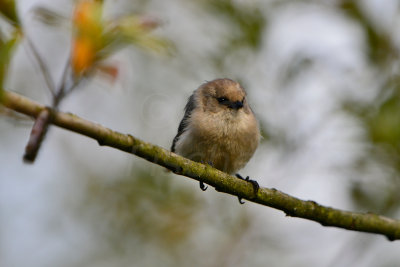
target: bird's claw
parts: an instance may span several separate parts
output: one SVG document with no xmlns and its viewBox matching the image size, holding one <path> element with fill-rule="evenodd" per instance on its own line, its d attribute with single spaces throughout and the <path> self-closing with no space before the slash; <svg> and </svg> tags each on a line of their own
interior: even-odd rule
<svg viewBox="0 0 400 267">
<path fill-rule="evenodd" d="M 237 173 L 235 176 L 240 179 L 244 180 L 251 183 L 253 187 L 253 189 L 256 195 L 260 187 L 259 186 L 258 182 L 254 180 L 252 180 L 248 177 L 250 176 L 246 176 L 246 178 L 244 178 L 239 174 Z M 238 197 L 238 198 L 240 204 L 244 204 L 244 202 L 243 202 L 241 197 Z"/>
<path fill-rule="evenodd" d="M 200 188 L 202 191 L 206 191 L 208 187 L 209 186 L 205 186 L 203 182 L 200 181 Z"/>
<path fill-rule="evenodd" d="M 236 174 L 235 176 L 240 179 L 244 180 L 251 183 L 253 186 L 254 191 L 256 192 L 258 191 L 260 187 L 257 181 L 250 179 L 249 176 L 246 176 L 246 178 L 243 178 L 240 174 Z"/>
</svg>

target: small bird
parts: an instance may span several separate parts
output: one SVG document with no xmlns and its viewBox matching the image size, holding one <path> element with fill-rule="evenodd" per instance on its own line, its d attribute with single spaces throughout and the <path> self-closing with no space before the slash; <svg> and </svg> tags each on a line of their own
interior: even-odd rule
<svg viewBox="0 0 400 267">
<path fill-rule="evenodd" d="M 190 96 L 185 107 L 185 113 L 183 118 L 179 125 L 177 134 L 173 140 L 171 151 L 194 161 L 202 163 L 207 163 L 216 168 L 229 174 L 233 174 L 240 169 L 243 168 L 253 155 L 260 141 L 260 133 L 258 123 L 246 99 L 246 92 L 240 84 L 230 79 L 218 79 L 204 83 Z M 207 189 L 201 181 L 200 186 L 203 191 Z M 247 177 L 246 180 L 256 183 L 258 188 L 258 184 Z M 243 179 L 238 173 L 236 176 Z"/>
</svg>

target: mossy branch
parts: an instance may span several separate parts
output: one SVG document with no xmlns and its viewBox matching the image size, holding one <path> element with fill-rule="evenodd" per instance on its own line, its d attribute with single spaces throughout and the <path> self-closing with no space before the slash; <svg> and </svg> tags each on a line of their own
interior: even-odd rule
<svg viewBox="0 0 400 267">
<path fill-rule="evenodd" d="M 384 235 L 390 240 L 400 239 L 400 221 L 370 213 L 359 213 L 340 210 L 320 205 L 313 201 L 304 201 L 286 194 L 275 189 L 260 188 L 256 191 L 251 183 L 237 178 L 215 169 L 210 166 L 197 163 L 182 157 L 160 147 L 143 141 L 128 134 L 122 134 L 69 113 L 65 113 L 50 109 L 16 93 L 4 91 L 2 97 L 3 105 L 12 110 L 36 118 L 45 108 L 53 114 L 51 123 L 60 127 L 96 139 L 100 145 L 109 146 L 136 155 L 156 164 L 167 168 L 180 175 L 186 176 L 213 186 L 218 191 L 224 192 L 257 203 L 283 211 L 289 216 L 302 218 L 318 222 L 324 226 L 332 226 L 350 230 Z"/>
</svg>

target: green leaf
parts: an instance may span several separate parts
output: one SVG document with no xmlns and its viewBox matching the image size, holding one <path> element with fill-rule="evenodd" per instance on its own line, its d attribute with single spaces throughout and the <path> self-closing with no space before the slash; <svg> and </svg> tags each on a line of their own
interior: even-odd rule
<svg viewBox="0 0 400 267">
<path fill-rule="evenodd" d="M 19 21 L 16 9 L 16 5 L 15 0 L 0 0 L 0 13 L 6 17 L 10 22 L 16 25 L 19 25 Z"/>
<path fill-rule="evenodd" d="M 173 51 L 173 46 L 171 42 L 165 38 L 160 37 L 155 35 L 151 33 L 152 27 L 150 27 L 142 21 L 140 17 L 131 16 L 121 18 L 117 21 L 113 22 L 112 26 L 106 33 L 104 37 L 105 41 L 104 53 L 111 53 L 121 47 L 128 45 L 134 45 L 146 50 L 154 52 L 161 54 L 171 54 Z"/>
<path fill-rule="evenodd" d="M 43 23 L 50 26 L 54 26 L 56 27 L 69 25 L 70 21 L 69 18 L 66 17 L 45 7 L 39 6 L 40 7 L 36 7 L 33 11 L 37 19 Z"/>
<path fill-rule="evenodd" d="M 0 39 L 0 101 L 2 97 L 3 86 L 4 82 L 6 76 L 9 63 L 13 50 L 15 47 L 19 39 L 19 34 L 15 34 L 15 36 L 11 39 L 6 41 L 1 36 Z"/>
</svg>

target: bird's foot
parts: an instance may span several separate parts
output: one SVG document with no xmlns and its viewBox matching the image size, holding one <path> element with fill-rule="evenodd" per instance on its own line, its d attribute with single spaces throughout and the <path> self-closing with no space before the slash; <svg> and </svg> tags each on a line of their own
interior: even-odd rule
<svg viewBox="0 0 400 267">
<path fill-rule="evenodd" d="M 200 184 L 200 188 L 202 191 L 206 191 L 208 187 L 209 186 L 205 186 L 203 182 L 201 181 L 198 183 Z M 212 168 L 213 166 L 212 162 L 207 162 L 207 164 L 211 166 Z M 205 163 L 203 162 L 202 162 L 203 164 Z"/>
<path fill-rule="evenodd" d="M 245 178 L 244 178 L 239 174 L 237 173 L 235 176 L 240 179 L 244 180 L 251 183 L 253 187 L 254 192 L 256 195 L 259 189 L 259 185 L 258 182 L 249 178 L 249 176 L 248 176 Z M 242 201 L 242 198 L 240 197 L 238 197 L 239 202 L 240 204 L 244 204 L 246 202 Z"/>
<path fill-rule="evenodd" d="M 206 191 L 208 187 L 209 186 L 205 186 L 203 182 L 200 181 L 199 184 L 200 184 L 200 188 L 202 191 Z"/>
</svg>

